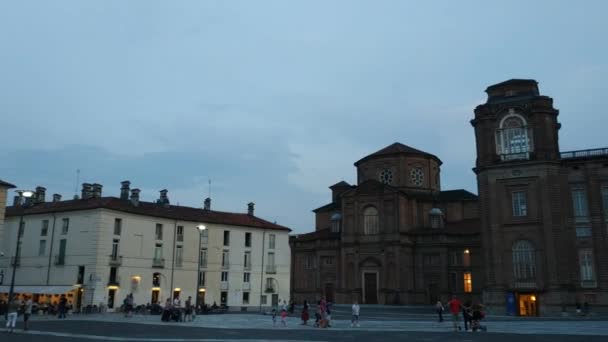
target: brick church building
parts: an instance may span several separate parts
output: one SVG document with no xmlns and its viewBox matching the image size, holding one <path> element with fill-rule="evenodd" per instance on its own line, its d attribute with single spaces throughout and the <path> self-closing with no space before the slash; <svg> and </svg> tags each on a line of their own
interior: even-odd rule
<svg viewBox="0 0 608 342">
<path fill-rule="evenodd" d="M 349 303 L 354 300 L 370 304 L 430 304 L 454 294 L 521 316 L 534 316 L 564 310 L 571 311 L 576 304 L 586 302 L 594 306 L 608 306 L 608 148 L 569 152 L 559 152 L 557 111 L 551 98 L 539 94 L 537 81 L 515 79 L 487 87 L 488 101 L 476 108 L 472 124 L 476 135 L 477 159 L 474 170 L 478 181 L 478 196 L 463 189 L 442 191 L 440 181 L 441 160 L 436 156 L 399 143 L 394 143 L 356 162 L 357 184 L 351 185 L 343 181 L 331 186 L 331 202 L 314 210 L 316 217 L 316 231 L 291 237 L 292 259 L 292 296 L 297 300 L 314 300 L 323 295 L 338 303 Z"/>
</svg>

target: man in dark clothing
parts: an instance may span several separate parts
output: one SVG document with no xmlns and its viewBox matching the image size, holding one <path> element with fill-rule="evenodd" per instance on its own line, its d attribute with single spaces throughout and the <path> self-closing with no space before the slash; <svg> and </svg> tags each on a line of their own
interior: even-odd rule
<svg viewBox="0 0 608 342">
<path fill-rule="evenodd" d="M 464 327 L 465 331 L 468 331 L 472 318 L 471 310 L 471 306 L 472 304 L 470 300 L 467 300 L 462 307 L 462 312 L 464 324 Z"/>
<path fill-rule="evenodd" d="M 58 306 L 58 317 L 59 319 L 66 318 L 67 304 L 67 297 L 66 299 L 65 295 L 61 295 L 61 297 Z"/>
</svg>

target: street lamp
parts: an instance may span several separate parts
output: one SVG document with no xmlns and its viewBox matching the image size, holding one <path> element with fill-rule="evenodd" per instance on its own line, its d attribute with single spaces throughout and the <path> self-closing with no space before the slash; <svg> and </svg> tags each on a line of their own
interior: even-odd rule
<svg viewBox="0 0 608 342">
<path fill-rule="evenodd" d="M 22 210 L 21 212 L 18 230 L 15 253 L 13 260 L 12 267 L 13 265 L 10 287 L 9 291 L 8 304 L 13 300 L 15 280 L 16 270 L 20 256 L 20 240 L 23 233 L 24 225 L 24 211 Z M 26 190 L 17 190 L 16 192 L 18 193 L 20 198 L 26 198 L 26 201 L 34 195 L 34 192 Z"/>
<path fill-rule="evenodd" d="M 198 260 L 198 265 L 196 275 L 197 282 L 196 291 L 196 302 L 195 311 L 196 313 L 198 309 L 200 304 L 200 285 L 201 254 L 202 242 L 202 238 L 203 230 L 204 232 L 207 228 L 205 225 L 201 224 L 196 227 L 199 233 L 199 237 Z"/>
</svg>

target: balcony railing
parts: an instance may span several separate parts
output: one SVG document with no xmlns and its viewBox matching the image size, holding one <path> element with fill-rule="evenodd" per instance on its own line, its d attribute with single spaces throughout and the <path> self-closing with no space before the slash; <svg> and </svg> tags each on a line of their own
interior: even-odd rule
<svg viewBox="0 0 608 342">
<path fill-rule="evenodd" d="M 608 148 L 600 148 L 598 149 L 594 149 L 582 150 L 574 151 L 560 152 L 560 159 L 564 159 L 591 158 L 596 157 L 608 156 Z"/>
<path fill-rule="evenodd" d="M 230 269 L 230 264 L 228 263 L 224 263 L 226 264 L 222 264 L 222 269 Z"/>
<path fill-rule="evenodd" d="M 165 263 L 165 259 L 163 258 L 154 258 L 152 262 L 152 267 L 159 268 L 164 268 Z"/>
<path fill-rule="evenodd" d="M 65 265 L 65 255 L 56 255 L 55 258 L 55 265 Z"/>
<path fill-rule="evenodd" d="M 223 290 L 228 290 L 229 286 L 228 282 L 226 281 L 222 281 L 220 284 L 220 289 Z"/>
<path fill-rule="evenodd" d="M 109 258 L 109 265 L 112 266 L 118 266 L 122 265 L 122 256 L 116 255 L 110 255 Z"/>
<path fill-rule="evenodd" d="M 271 293 L 275 292 L 275 288 L 271 286 L 266 286 L 265 291 L 267 293 Z"/>
<path fill-rule="evenodd" d="M 266 268 L 266 273 L 269 274 L 276 274 L 276 265 L 267 265 Z"/>
<path fill-rule="evenodd" d="M 251 284 L 249 282 L 245 282 L 244 284 L 243 282 L 243 290 L 250 290 L 251 288 Z"/>
<path fill-rule="evenodd" d="M 120 286 L 120 277 L 118 276 L 114 276 L 116 277 L 110 277 L 110 279 L 108 281 L 108 286 Z"/>
<path fill-rule="evenodd" d="M 251 263 L 248 263 L 244 265 L 244 269 L 247 270 L 251 270 L 252 268 L 252 267 Z"/>
</svg>

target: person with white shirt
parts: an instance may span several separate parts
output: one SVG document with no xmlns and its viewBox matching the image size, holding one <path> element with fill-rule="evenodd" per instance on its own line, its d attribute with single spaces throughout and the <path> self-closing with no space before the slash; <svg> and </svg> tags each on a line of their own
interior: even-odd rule
<svg viewBox="0 0 608 342">
<path fill-rule="evenodd" d="M 359 327 L 359 321 L 360 307 L 356 300 L 352 306 L 352 314 L 351 327 L 354 327 L 356 324 L 356 327 Z"/>
</svg>

